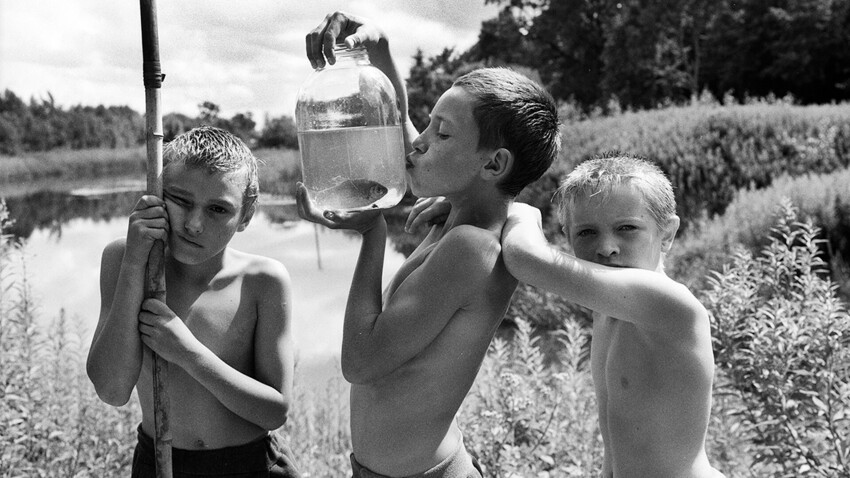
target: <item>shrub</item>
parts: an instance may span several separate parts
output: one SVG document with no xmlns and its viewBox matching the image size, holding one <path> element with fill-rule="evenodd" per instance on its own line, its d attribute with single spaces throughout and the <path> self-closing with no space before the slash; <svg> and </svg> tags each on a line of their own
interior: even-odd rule
<svg viewBox="0 0 850 478">
<path fill-rule="evenodd" d="M 771 212 L 787 198 L 799 212 L 800 216 L 811 220 L 821 232 L 822 251 L 832 273 L 833 280 L 838 283 L 842 297 L 850 297 L 850 276 L 846 260 L 850 257 L 850 169 L 845 169 L 827 174 L 808 174 L 798 177 L 782 176 L 776 179 L 770 187 L 758 190 L 747 189 L 739 191 L 724 213 L 709 220 L 704 220 L 677 240 L 666 261 L 668 274 L 693 288 L 702 289 L 707 286 L 708 271 L 720 269 L 737 245 L 742 245 L 751 252 L 755 253 L 770 242 L 770 231 L 775 219 Z"/>
<path fill-rule="evenodd" d="M 795 106 L 780 102 L 772 104 L 762 102 L 753 104 L 725 106 L 700 104 L 637 112 L 570 123 L 564 127 L 562 154 L 550 174 L 559 178 L 580 163 L 602 152 L 613 150 L 622 150 L 646 156 L 657 162 L 674 184 L 679 213 L 685 226 L 706 212 L 709 217 L 723 212 L 737 190 L 743 187 L 761 188 L 770 185 L 774 179 L 782 174 L 826 173 L 850 165 L 850 109 L 845 105 Z"/>
<path fill-rule="evenodd" d="M 472 391 L 465 401 L 458 418 L 466 437 L 467 448 L 479 461 L 488 477 L 581 477 L 598 475 L 601 469 L 602 457 L 602 440 L 598 428 L 594 393 L 590 377 L 585 368 L 582 350 L 586 339 L 586 331 L 574 321 L 567 320 L 564 331 L 558 336 L 559 350 L 557 363 L 549 366 L 528 321 L 516 317 L 516 333 L 510 342 L 495 338 Z"/>
<path fill-rule="evenodd" d="M 4 233 L 9 223 L 6 205 L 0 200 L 0 477 L 41 476 L 118 476 L 127 473 L 135 440 L 135 425 L 141 420 L 136 402 L 120 408 L 113 408 L 99 401 L 84 372 L 83 361 L 85 349 L 80 339 L 82 334 L 62 313 L 46 332 L 37 322 L 38 312 L 27 281 L 26 257 L 22 248 Z"/>
<path fill-rule="evenodd" d="M 809 222 L 799 223 L 795 208 L 785 201 L 768 244 L 757 257 L 741 247 L 735 252 L 731 262 L 711 277 L 709 290 L 704 293 L 703 300 L 711 315 L 717 365 L 729 379 L 721 390 L 740 400 L 731 402 L 729 413 L 739 418 L 751 442 L 755 466 L 760 467 L 761 476 L 850 476 L 850 346 L 850 318 L 835 293 L 836 286 L 825 275 L 817 241 L 818 230 Z"/>
</svg>

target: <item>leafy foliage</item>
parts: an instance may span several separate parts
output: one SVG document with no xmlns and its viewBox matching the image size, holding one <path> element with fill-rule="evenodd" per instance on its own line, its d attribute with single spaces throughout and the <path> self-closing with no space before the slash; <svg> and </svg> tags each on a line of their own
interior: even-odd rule
<svg viewBox="0 0 850 478">
<path fill-rule="evenodd" d="M 850 111 L 845 105 L 793 106 L 785 102 L 768 99 L 744 105 L 708 103 L 636 113 L 628 112 L 618 116 L 585 120 L 570 124 L 565 127 L 561 158 L 550 173 L 559 178 L 576 165 L 604 151 L 619 150 L 643 155 L 656 162 L 672 181 L 683 230 L 698 217 L 722 214 L 739 189 L 749 187 L 756 189 L 769 186 L 774 179 L 784 174 L 798 176 L 807 173 L 827 173 L 850 165 Z"/>
<path fill-rule="evenodd" d="M 784 200 L 790 201 L 798 211 L 799 217 L 811 220 L 818 228 L 823 242 L 819 243 L 823 259 L 827 263 L 832 279 L 839 287 L 839 296 L 846 298 L 850 297 L 850 267 L 847 262 L 850 257 L 850 169 L 845 168 L 828 174 L 808 174 L 796 177 L 780 176 L 768 188 L 740 190 L 722 215 L 697 222 L 697 226 L 677 240 L 666 261 L 668 274 L 692 287 L 705 288 L 708 270 L 719 270 L 731 255 L 734 247 L 744 247 L 754 254 L 770 242 L 770 232 L 775 220 L 772 214 L 766 212 L 774 210 Z"/>
<path fill-rule="evenodd" d="M 816 0 L 766 2 L 762 0 L 686 0 L 674 2 L 634 0 L 486 0 L 502 7 L 499 16 L 484 23 L 477 44 L 466 53 L 468 61 L 515 62 L 540 71 L 545 85 L 558 99 L 575 101 L 585 110 L 605 106 L 612 99 L 628 108 L 646 108 L 669 103 L 680 104 L 708 90 L 718 99 L 731 91 L 738 97 L 792 94 L 807 103 L 850 99 L 847 82 L 850 54 L 844 46 L 850 39 L 847 28 L 850 12 L 847 2 Z"/>
<path fill-rule="evenodd" d="M 769 245 L 756 257 L 744 249 L 736 252 L 730 264 L 711 278 L 711 287 L 704 295 L 704 303 L 711 314 L 717 364 L 730 379 L 725 392 L 740 398 L 740 403 L 730 411 L 742 421 L 750 437 L 756 464 L 772 472 L 773 476 L 850 476 L 850 361 L 850 317 L 835 294 L 835 285 L 823 274 L 824 263 L 819 254 L 816 228 L 809 223 L 798 223 L 796 210 L 786 201 L 781 207 L 781 216 L 773 230 Z"/>
<path fill-rule="evenodd" d="M 458 419 L 464 431 L 468 449 L 480 461 L 486 476 L 499 477 L 539 476 L 568 477 L 598 476 L 602 461 L 601 435 L 598 429 L 593 389 L 582 352 L 587 333 L 578 323 L 567 319 L 563 331 L 557 334 L 557 359 L 554 364 L 548 364 L 533 328 L 527 321 L 517 317 L 515 334 L 509 342 L 498 337 L 494 340 L 471 393 L 464 405 Z"/>
<path fill-rule="evenodd" d="M 45 330 L 45 324 L 39 322 L 37 306 L 27 281 L 26 258 L 23 249 L 6 234 L 0 237 L 0 477 L 45 476 L 116 476 L 129 465 L 135 438 L 135 425 L 140 419 L 136 402 L 121 408 L 111 408 L 98 400 L 83 371 L 85 349 L 80 340 L 81 332 L 62 314 Z M 0 201 L 0 233 L 9 226 L 8 213 L 4 202 Z"/>
</svg>

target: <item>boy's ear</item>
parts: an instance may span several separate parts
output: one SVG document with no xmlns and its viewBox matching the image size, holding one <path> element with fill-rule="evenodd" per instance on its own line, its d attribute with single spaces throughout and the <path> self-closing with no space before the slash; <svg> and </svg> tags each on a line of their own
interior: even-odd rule
<svg viewBox="0 0 850 478">
<path fill-rule="evenodd" d="M 243 214 L 239 224 L 237 227 L 237 232 L 243 232 L 250 222 L 253 216 L 257 206 L 257 199 L 255 198 L 248 207 Z"/>
<path fill-rule="evenodd" d="M 482 174 L 491 179 L 499 179 L 510 173 L 513 167 L 514 157 L 512 153 L 505 148 L 498 148 L 489 154 L 489 156 L 482 170 Z"/>
<path fill-rule="evenodd" d="M 662 232 L 662 252 L 667 253 L 671 248 L 677 232 L 680 225 L 680 218 L 676 215 L 672 215 L 669 219 L 666 226 Z"/>
</svg>

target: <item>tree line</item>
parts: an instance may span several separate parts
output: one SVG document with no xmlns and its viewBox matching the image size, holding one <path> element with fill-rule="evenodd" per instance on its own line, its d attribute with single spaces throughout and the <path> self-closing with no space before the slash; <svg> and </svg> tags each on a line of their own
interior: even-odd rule
<svg viewBox="0 0 850 478">
<path fill-rule="evenodd" d="M 482 23 L 478 44 L 454 57 L 449 49 L 422 65 L 426 71 L 448 72 L 471 63 L 518 65 L 533 69 L 556 99 L 573 102 L 581 108 L 605 107 L 611 100 L 626 108 L 649 108 L 686 101 L 707 91 L 719 100 L 730 94 L 738 98 L 790 95 L 803 104 L 850 100 L 850 2 L 843 0 L 484 0 L 501 7 L 499 15 Z"/>
<path fill-rule="evenodd" d="M 722 100 L 731 97 L 741 101 L 751 97 L 789 96 L 804 104 L 850 100 L 850 3 L 846 0 L 483 0 L 501 7 L 497 16 L 482 23 L 477 43 L 462 53 L 449 48 L 430 58 L 417 51 L 407 82 L 411 117 L 418 128 L 426 126 L 431 106 L 456 77 L 479 66 L 510 66 L 540 80 L 558 101 L 572 105 L 577 114 L 651 108 L 682 103 L 706 94 Z M 76 106 L 66 110 L 56 106 L 52 96 L 26 103 L 8 90 L 0 96 L 0 153 L 9 154 L 58 148 L 124 147 L 143 143 L 143 116 L 127 107 Z M 261 132 L 250 113 L 240 113 L 223 119 L 215 102 L 200 103 L 197 118 L 181 114 L 164 115 L 165 140 L 203 122 L 229 129 L 253 146 L 297 148 L 296 127 L 291 117 L 266 118 Z"/>
<path fill-rule="evenodd" d="M 48 92 L 46 100 L 31 98 L 28 104 L 7 88 L 0 96 L 0 154 L 11 155 L 62 148 L 73 149 L 106 148 L 125 148 L 143 145 L 145 140 L 145 129 L 144 116 L 127 106 L 73 106 L 66 109 L 56 104 L 52 95 Z M 253 147 L 284 148 L 297 148 L 297 134 L 294 120 L 287 116 L 272 118 L 267 116 L 264 127 L 258 131 L 251 113 L 238 113 L 229 119 L 220 116 L 220 107 L 212 102 L 206 101 L 198 105 L 199 113 L 195 118 L 179 113 L 171 113 L 163 116 L 163 135 L 166 142 L 183 132 L 202 124 L 208 124 L 231 131 Z"/>
</svg>

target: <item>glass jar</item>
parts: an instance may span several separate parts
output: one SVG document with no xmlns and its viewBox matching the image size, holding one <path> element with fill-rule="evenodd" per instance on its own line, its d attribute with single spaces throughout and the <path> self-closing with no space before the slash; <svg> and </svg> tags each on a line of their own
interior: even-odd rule
<svg viewBox="0 0 850 478">
<path fill-rule="evenodd" d="M 296 120 L 303 181 L 311 196 L 321 210 L 331 209 L 348 211 L 389 208 L 397 205 L 405 193 L 405 155 L 400 114 L 398 110 L 395 91 L 389 79 L 378 69 L 371 64 L 364 46 L 349 50 L 342 44 L 335 47 L 336 63 L 316 70 L 310 75 L 299 91 L 296 108 Z"/>
</svg>

